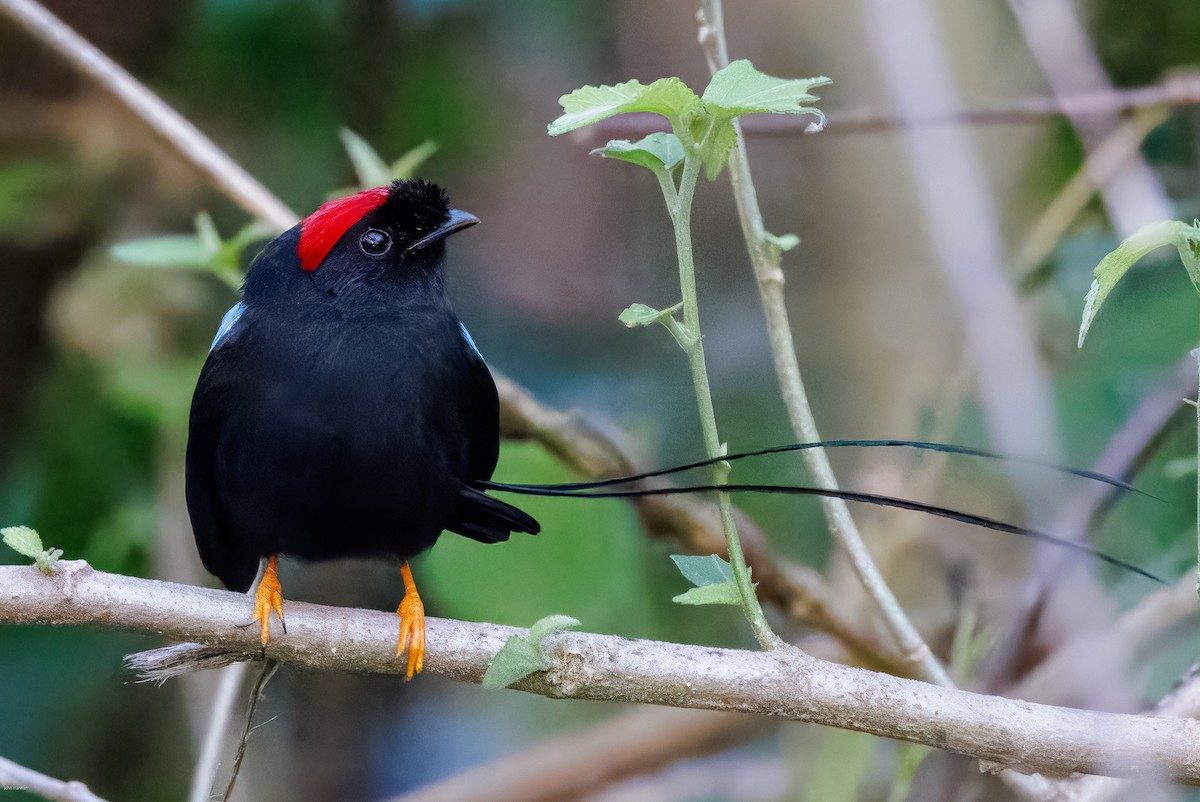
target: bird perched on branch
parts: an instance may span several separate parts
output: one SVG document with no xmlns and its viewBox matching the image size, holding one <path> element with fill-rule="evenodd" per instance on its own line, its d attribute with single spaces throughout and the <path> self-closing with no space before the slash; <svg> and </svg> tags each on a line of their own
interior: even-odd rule
<svg viewBox="0 0 1200 802">
<path fill-rule="evenodd" d="M 399 559 L 406 592 L 397 610 L 401 622 L 396 655 L 408 650 L 407 677 L 422 669 L 425 648 L 423 608 L 408 562 L 447 530 L 488 544 L 505 540 L 514 532 L 537 534 L 539 523 L 517 508 L 485 494 L 474 485 L 490 478 L 498 459 L 498 397 L 489 369 L 445 297 L 443 275 L 447 237 L 479 222 L 473 215 L 449 208 L 446 193 L 435 184 L 404 180 L 329 202 L 268 245 L 253 262 L 245 279 L 243 299 L 225 316 L 202 371 L 192 403 L 186 462 L 186 498 L 203 565 L 232 590 L 249 590 L 262 566 L 253 615 L 267 644 L 271 612 L 284 619 L 276 559 L 281 553 L 315 561 L 348 556 L 393 556 Z"/>
<path fill-rule="evenodd" d="M 398 181 L 323 204 L 309 217 L 268 244 L 250 266 L 241 300 L 223 319 L 199 379 L 192 405 L 186 463 L 186 496 L 202 563 L 230 589 L 246 591 L 256 584 L 253 620 L 259 622 L 262 644 L 269 642 L 271 613 L 284 620 L 276 560 L 281 553 L 315 561 L 350 556 L 399 557 L 405 593 L 396 611 L 400 617 L 397 657 L 407 651 L 406 676 L 422 671 L 425 650 L 424 611 L 408 562 L 447 530 L 487 544 L 507 540 L 513 532 L 537 534 L 538 522 L 519 509 L 486 494 L 488 490 L 558 497 L 622 498 L 713 491 L 818 495 L 906 509 L 1054 543 L 1157 580 L 1147 571 L 1081 543 L 969 513 L 903 499 L 822 487 L 734 484 L 625 488 L 630 482 L 736 460 L 819 447 L 911 447 L 993 459 L 1011 459 L 977 448 L 904 440 L 856 440 L 781 445 L 624 477 L 554 485 L 514 485 L 490 481 L 499 450 L 499 406 L 495 384 L 483 359 L 444 295 L 445 238 L 478 222 L 473 215 L 450 209 L 444 190 L 424 181 Z M 1043 466 L 1129 490 L 1127 483 L 1091 472 L 1058 466 Z"/>
</svg>

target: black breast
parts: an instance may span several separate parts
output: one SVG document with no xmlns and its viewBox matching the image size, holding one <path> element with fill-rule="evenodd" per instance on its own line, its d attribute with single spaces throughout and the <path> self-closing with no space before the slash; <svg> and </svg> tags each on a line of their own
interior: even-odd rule
<svg viewBox="0 0 1200 802">
<path fill-rule="evenodd" d="M 215 350 L 205 365 L 193 404 L 187 463 L 187 495 L 200 554 L 206 566 L 232 589 L 249 587 L 261 556 L 280 553 L 312 559 L 389 554 L 406 559 L 431 546 L 453 517 L 465 480 L 490 477 L 496 461 L 498 415 L 495 388 L 485 366 L 464 340 L 457 319 L 445 308 L 412 310 L 350 324 L 331 316 L 293 321 L 249 320 L 237 337 Z"/>
</svg>

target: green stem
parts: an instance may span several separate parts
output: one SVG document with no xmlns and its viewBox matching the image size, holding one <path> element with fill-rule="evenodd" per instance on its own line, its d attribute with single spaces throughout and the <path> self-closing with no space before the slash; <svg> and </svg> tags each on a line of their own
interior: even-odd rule
<svg viewBox="0 0 1200 802">
<path fill-rule="evenodd" d="M 683 327 L 690 339 L 685 351 L 689 360 L 706 454 L 710 459 L 723 455 L 725 450 L 718 433 L 701 335 L 690 223 L 692 202 L 701 167 L 700 158 L 690 152 L 685 162 L 677 191 L 665 171 L 659 171 L 664 194 L 673 221 L 682 295 Z M 718 496 L 719 511 L 726 536 L 728 554 L 745 614 L 760 645 L 768 650 L 782 643 L 771 629 L 756 595 L 741 547 L 729 497 L 721 492 Z M 720 462 L 713 466 L 714 484 L 725 484 L 730 470 L 728 463 Z"/>
<path fill-rule="evenodd" d="M 729 169 L 743 231 L 758 284 L 781 392 L 793 429 L 798 439 L 811 442 L 821 440 L 803 385 L 784 298 L 780 249 L 770 241 L 763 224 L 740 126 L 735 122 L 738 133 L 737 144 L 730 156 Z M 954 687 L 951 678 L 922 638 L 886 583 L 865 545 L 844 501 L 831 498 L 822 501 L 833 535 L 849 557 L 850 563 L 868 593 L 877 605 L 905 660 L 927 681 L 948 687 Z M 729 64 L 720 0 L 702 0 L 702 18 L 701 39 L 710 68 L 713 72 Z M 832 489 L 838 487 L 835 476 L 823 448 L 804 452 L 806 463 L 819 485 Z"/>
<path fill-rule="evenodd" d="M 1199 394 L 1195 404 L 1197 416 L 1197 592 L 1200 596 L 1200 396 Z M 1200 372 L 1200 348 L 1192 350 L 1191 354 L 1196 361 Z"/>
</svg>

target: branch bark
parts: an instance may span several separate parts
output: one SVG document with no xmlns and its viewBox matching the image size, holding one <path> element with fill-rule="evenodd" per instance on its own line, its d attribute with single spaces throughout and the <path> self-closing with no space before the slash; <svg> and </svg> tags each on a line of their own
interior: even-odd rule
<svg viewBox="0 0 1200 802">
<path fill-rule="evenodd" d="M 561 633 L 546 640 L 550 670 L 537 673 L 514 685 L 515 689 L 550 697 L 646 703 L 688 708 L 737 711 L 845 728 L 925 744 L 1021 770 L 1062 776 L 1073 772 L 1153 777 L 1200 785 L 1200 722 L 1073 710 L 959 691 L 825 662 L 788 648 L 762 653 L 629 639 L 595 634 Z M 244 595 L 97 572 L 81 561 L 59 562 L 49 578 L 30 566 L 0 566 L 0 622 L 116 626 L 200 643 L 176 648 L 206 650 L 216 664 L 262 658 L 256 631 L 246 625 L 250 613 Z M 400 674 L 404 666 L 395 658 L 395 614 L 288 602 L 288 632 L 273 639 L 266 652 L 271 659 L 315 669 Z M 479 683 L 490 660 L 516 628 L 429 618 L 426 670 L 466 682 Z"/>
</svg>

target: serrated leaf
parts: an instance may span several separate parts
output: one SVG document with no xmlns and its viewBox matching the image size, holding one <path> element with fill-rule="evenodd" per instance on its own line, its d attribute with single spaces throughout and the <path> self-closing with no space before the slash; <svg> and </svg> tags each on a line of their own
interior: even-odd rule
<svg viewBox="0 0 1200 802">
<path fill-rule="evenodd" d="M 360 136 L 348 128 L 343 127 L 339 131 L 339 136 L 353 166 L 361 188 L 371 188 L 389 184 L 392 179 L 392 172 L 390 167 L 379 155 L 375 149 Z"/>
<path fill-rule="evenodd" d="M 742 600 L 736 584 L 731 581 L 717 584 L 708 584 L 690 589 L 684 593 L 673 597 L 673 601 L 680 604 L 691 605 L 719 604 L 730 605 L 740 605 Z"/>
<path fill-rule="evenodd" d="M 490 663 L 482 681 L 483 688 L 496 689 L 504 688 L 535 672 L 546 668 L 539 649 L 520 635 L 512 635 Z"/>
<path fill-rule="evenodd" d="M 652 325 L 660 320 L 667 311 L 657 309 L 641 303 L 634 303 L 620 313 L 618 320 L 629 328 L 648 326 Z"/>
<path fill-rule="evenodd" d="M 43 553 L 44 549 L 40 535 L 32 528 L 24 526 L 15 526 L 0 529 L 0 536 L 9 547 L 20 554 L 30 559 L 35 559 Z"/>
<path fill-rule="evenodd" d="M 586 126 L 615 115 L 630 112 L 647 112 L 660 114 L 677 123 L 701 107 L 700 100 L 692 90 L 677 77 L 658 79 L 647 86 L 633 80 L 615 85 L 585 86 L 561 97 L 559 101 L 565 113 L 548 125 L 548 134 L 555 136 Z"/>
<path fill-rule="evenodd" d="M 652 170 L 663 169 L 670 171 L 682 162 L 685 156 L 683 147 L 675 133 L 657 132 L 651 134 L 635 143 L 624 140 L 612 140 L 604 147 L 593 150 L 592 154 L 637 164 Z"/>
<path fill-rule="evenodd" d="M 1091 325 L 1108 295 L 1129 269 L 1142 258 L 1156 249 L 1169 245 L 1175 245 L 1194 285 L 1200 292 L 1200 227 L 1177 221 L 1163 221 L 1146 225 L 1124 240 L 1098 264 L 1094 271 L 1094 279 L 1085 299 L 1085 304 L 1078 339 L 1078 347 L 1082 346 Z"/>
<path fill-rule="evenodd" d="M 821 115 L 818 110 L 802 105 L 820 99 L 810 93 L 810 89 L 831 83 L 830 79 L 823 76 L 801 79 L 782 79 L 767 75 L 754 68 L 749 60 L 742 59 L 733 62 L 714 74 L 703 95 L 703 101 L 707 110 L 716 117 L 733 117 L 753 113 L 805 113 Z"/>
<path fill-rule="evenodd" d="M 672 560 L 682 575 L 698 587 L 734 582 L 735 578 L 732 566 L 725 560 L 715 555 L 696 556 L 688 555 L 671 555 Z"/>
<path fill-rule="evenodd" d="M 154 267 L 174 267 L 205 268 L 210 265 L 212 255 L 198 235 L 176 235 L 150 238 L 119 243 L 111 247 L 111 252 L 114 258 L 132 265 Z"/>
<path fill-rule="evenodd" d="M 395 179 L 411 179 L 418 168 L 438 151 L 438 145 L 434 140 L 428 139 L 411 149 L 390 165 L 390 178 Z"/>
<path fill-rule="evenodd" d="M 547 616 L 534 623 L 530 628 L 528 637 L 531 644 L 540 650 L 543 641 L 547 636 L 556 632 L 579 626 L 582 622 L 570 616 L 558 614 Z"/>
</svg>

